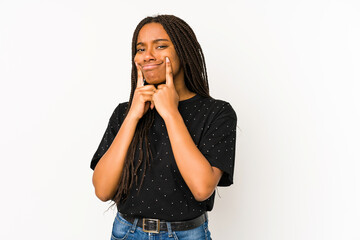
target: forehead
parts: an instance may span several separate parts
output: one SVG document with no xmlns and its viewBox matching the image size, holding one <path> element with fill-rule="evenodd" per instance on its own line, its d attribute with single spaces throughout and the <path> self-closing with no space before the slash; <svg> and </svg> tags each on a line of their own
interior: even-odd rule
<svg viewBox="0 0 360 240">
<path fill-rule="evenodd" d="M 143 26 L 139 32 L 137 42 L 143 42 L 152 41 L 158 39 L 166 39 L 170 40 L 170 39 L 167 33 L 163 27 L 160 23 L 148 23 Z"/>
</svg>

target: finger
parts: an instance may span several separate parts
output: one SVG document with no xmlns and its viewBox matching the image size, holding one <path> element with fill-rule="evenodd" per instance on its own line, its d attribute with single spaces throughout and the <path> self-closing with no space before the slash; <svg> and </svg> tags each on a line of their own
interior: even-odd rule
<svg viewBox="0 0 360 240">
<path fill-rule="evenodd" d="M 167 86 L 165 85 L 167 84 L 161 84 L 157 86 L 157 89 L 161 89 Z"/>
<path fill-rule="evenodd" d="M 143 90 L 150 91 L 155 91 L 156 89 L 157 88 L 153 85 L 144 85 L 146 86 L 143 86 L 139 89 Z"/>
<path fill-rule="evenodd" d="M 139 89 L 138 94 L 143 95 L 152 95 L 156 92 L 153 90 L 140 90 Z"/>
<path fill-rule="evenodd" d="M 166 58 L 166 85 L 171 86 L 173 85 L 173 76 L 171 64 L 170 60 L 167 56 Z"/>
<path fill-rule="evenodd" d="M 142 95 L 141 98 L 143 102 L 152 102 L 153 98 L 153 96 L 151 95 Z"/>
<path fill-rule="evenodd" d="M 156 90 L 150 89 L 152 90 L 146 90 L 140 89 L 138 90 L 137 91 L 137 95 L 141 96 L 144 95 L 151 95 L 155 94 Z"/>
<path fill-rule="evenodd" d="M 137 87 L 139 87 L 144 86 L 144 82 L 142 72 L 139 65 L 135 62 L 135 63 L 137 70 Z"/>
</svg>

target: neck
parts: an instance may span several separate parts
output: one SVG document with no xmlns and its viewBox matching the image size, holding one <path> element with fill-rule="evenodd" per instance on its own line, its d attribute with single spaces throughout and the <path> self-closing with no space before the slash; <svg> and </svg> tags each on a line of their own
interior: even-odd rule
<svg viewBox="0 0 360 240">
<path fill-rule="evenodd" d="M 193 92 L 192 92 L 186 87 L 184 77 L 184 73 L 182 70 L 176 77 L 174 80 L 174 82 L 175 88 L 179 96 L 179 101 L 185 100 L 190 98 L 197 94 Z"/>
</svg>

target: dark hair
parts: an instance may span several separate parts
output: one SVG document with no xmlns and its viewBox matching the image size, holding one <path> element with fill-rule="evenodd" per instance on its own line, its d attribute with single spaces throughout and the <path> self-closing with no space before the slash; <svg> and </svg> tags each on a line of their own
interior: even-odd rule
<svg viewBox="0 0 360 240">
<path fill-rule="evenodd" d="M 206 97 L 210 97 L 209 92 L 208 80 L 206 66 L 204 56 L 200 45 L 197 40 L 195 34 L 189 25 L 181 19 L 172 15 L 158 15 L 153 17 L 147 17 L 138 24 L 134 32 L 132 40 L 132 54 L 131 59 L 132 63 L 131 82 L 131 91 L 127 111 L 129 111 L 137 84 L 137 70 L 134 62 L 134 58 L 136 54 L 136 45 L 139 32 L 144 25 L 150 23 L 160 23 L 168 34 L 174 46 L 176 52 L 180 60 L 180 64 L 184 71 L 184 78 L 186 87 L 191 91 Z M 144 179 L 146 170 L 149 165 L 152 158 L 152 154 L 149 145 L 148 134 L 149 130 L 153 123 L 154 115 L 154 111 L 149 110 L 140 120 L 137 125 L 133 139 L 129 147 L 125 161 L 123 171 L 119 182 L 118 189 L 113 199 L 114 203 L 119 204 L 126 199 L 133 184 L 138 185 L 139 174 L 142 174 L 140 183 L 137 189 L 140 189 Z M 139 156 L 135 155 L 137 149 L 139 149 Z M 135 156 L 139 158 L 135 161 Z"/>
</svg>

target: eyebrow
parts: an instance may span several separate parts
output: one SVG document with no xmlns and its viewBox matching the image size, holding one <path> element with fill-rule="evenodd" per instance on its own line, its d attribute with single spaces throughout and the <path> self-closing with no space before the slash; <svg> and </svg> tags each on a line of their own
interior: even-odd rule
<svg viewBox="0 0 360 240">
<path fill-rule="evenodd" d="M 156 39 L 152 41 L 155 43 L 162 41 L 168 41 L 169 43 L 169 40 L 167 39 Z M 143 42 L 139 42 L 135 45 L 137 46 L 140 45 L 144 45 L 144 43 Z"/>
</svg>

